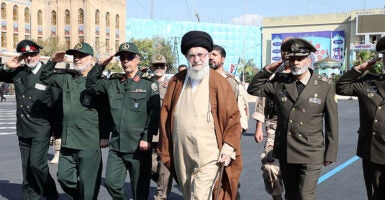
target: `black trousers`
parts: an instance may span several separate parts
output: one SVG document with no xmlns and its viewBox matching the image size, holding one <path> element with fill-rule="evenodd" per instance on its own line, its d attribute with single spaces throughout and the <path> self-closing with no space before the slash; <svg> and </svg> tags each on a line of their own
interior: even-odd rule
<svg viewBox="0 0 385 200">
<path fill-rule="evenodd" d="M 322 164 L 290 164 L 285 161 L 280 161 L 280 168 L 284 184 L 285 190 L 285 195 L 287 200 L 315 200 L 315 193 L 318 180 L 321 174 Z"/>
<path fill-rule="evenodd" d="M 368 200 L 384 200 L 385 198 L 385 165 L 381 164 L 377 164 L 369 161 L 369 160 L 362 159 L 362 163 L 365 182 L 367 193 Z"/>
</svg>

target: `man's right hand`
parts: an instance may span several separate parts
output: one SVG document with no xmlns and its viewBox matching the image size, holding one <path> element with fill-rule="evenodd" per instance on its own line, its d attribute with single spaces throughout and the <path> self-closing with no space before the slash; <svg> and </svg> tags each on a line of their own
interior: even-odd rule
<svg viewBox="0 0 385 200">
<path fill-rule="evenodd" d="M 374 66 L 376 62 L 380 61 L 382 58 L 377 57 L 377 58 L 367 61 L 364 62 L 354 67 L 357 70 L 363 72 L 369 69 L 373 66 Z"/>
<path fill-rule="evenodd" d="M 106 58 L 101 59 L 98 63 L 99 64 L 105 67 L 106 66 L 110 63 L 110 62 L 115 56 L 116 55 L 112 55 Z"/>
<path fill-rule="evenodd" d="M 23 59 L 23 57 L 21 56 L 17 56 L 15 57 L 14 57 L 8 60 L 5 64 L 6 67 L 12 69 L 14 69 L 22 65 L 20 64 Z"/>
</svg>

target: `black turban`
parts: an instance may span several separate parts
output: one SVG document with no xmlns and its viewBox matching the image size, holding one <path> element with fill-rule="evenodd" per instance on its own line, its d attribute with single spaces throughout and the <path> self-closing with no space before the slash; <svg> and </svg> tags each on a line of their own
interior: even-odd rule
<svg viewBox="0 0 385 200">
<path fill-rule="evenodd" d="M 213 49 L 213 41 L 211 37 L 208 33 L 201 31 L 189 31 L 191 32 L 187 32 L 182 38 L 181 45 L 181 52 L 185 55 L 190 48 L 195 47 L 202 47 L 208 50 L 208 52 L 211 52 Z"/>
</svg>

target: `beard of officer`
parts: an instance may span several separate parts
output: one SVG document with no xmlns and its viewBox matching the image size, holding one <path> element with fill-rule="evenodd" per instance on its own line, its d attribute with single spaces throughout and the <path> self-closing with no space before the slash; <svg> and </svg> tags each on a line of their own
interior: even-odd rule
<svg viewBox="0 0 385 200">
<path fill-rule="evenodd" d="M 193 80 L 201 80 L 208 76 L 210 67 L 209 64 L 209 58 L 207 55 L 203 62 L 201 61 L 197 63 L 193 62 L 189 62 L 188 64 L 189 66 L 187 70 L 187 76 Z"/>
<path fill-rule="evenodd" d="M 93 57 L 91 55 L 83 54 L 75 54 L 74 57 L 74 68 L 78 73 L 82 74 L 89 71 L 92 65 Z"/>
<path fill-rule="evenodd" d="M 40 55 L 38 53 L 34 56 L 29 56 L 27 53 L 24 57 L 24 60 L 26 64 L 27 67 L 31 69 L 34 69 L 40 62 Z"/>
<path fill-rule="evenodd" d="M 310 59 L 309 57 L 305 57 L 303 58 L 299 58 L 295 59 L 293 63 L 290 63 L 290 67 L 291 73 L 295 76 L 299 76 L 303 74 L 308 71 L 308 70 L 310 66 Z M 299 64 L 296 64 L 297 63 Z"/>
</svg>

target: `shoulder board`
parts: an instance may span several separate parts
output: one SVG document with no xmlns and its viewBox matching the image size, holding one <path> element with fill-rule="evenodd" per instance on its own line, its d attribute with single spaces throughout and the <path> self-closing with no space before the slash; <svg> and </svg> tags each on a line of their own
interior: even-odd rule
<svg viewBox="0 0 385 200">
<path fill-rule="evenodd" d="M 319 80 L 326 83 L 331 84 L 333 84 L 334 80 L 333 82 L 333 79 L 330 79 L 324 76 L 318 75 Z"/>
<path fill-rule="evenodd" d="M 151 81 L 154 81 L 153 76 L 154 78 L 155 74 L 151 72 L 149 70 L 147 71 L 141 75 L 141 78 L 144 79 Z"/>
</svg>

